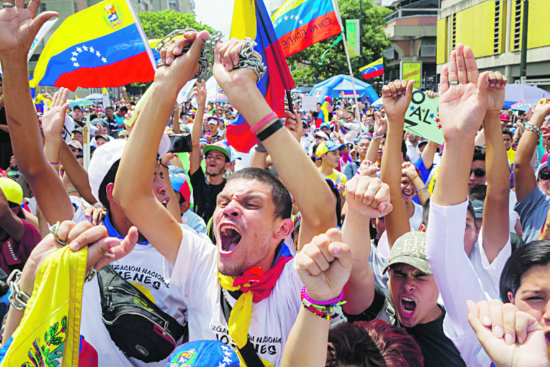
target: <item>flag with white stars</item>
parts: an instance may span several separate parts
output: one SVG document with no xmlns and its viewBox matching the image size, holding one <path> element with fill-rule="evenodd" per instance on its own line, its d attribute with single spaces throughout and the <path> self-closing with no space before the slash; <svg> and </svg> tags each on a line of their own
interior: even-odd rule
<svg viewBox="0 0 550 367">
<path fill-rule="evenodd" d="M 342 33 L 342 27 L 337 13 L 331 0 L 288 0 L 273 14 L 272 19 L 275 31 L 278 37 L 285 56 L 287 57 L 301 51 L 306 48 L 329 37 Z"/>
<path fill-rule="evenodd" d="M 53 34 L 43 50 L 35 69 L 33 78 L 30 83 L 32 88 L 38 85 L 64 87 L 74 90 L 78 87 L 90 88 L 117 87 L 135 82 L 147 82 L 153 80 L 155 69 L 154 59 L 138 20 L 128 0 L 105 0 L 68 17 Z"/>
</svg>

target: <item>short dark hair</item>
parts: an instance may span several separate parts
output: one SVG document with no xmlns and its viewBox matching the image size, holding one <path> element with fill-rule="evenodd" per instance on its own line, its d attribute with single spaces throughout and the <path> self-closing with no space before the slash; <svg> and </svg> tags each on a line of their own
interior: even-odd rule
<svg viewBox="0 0 550 367">
<path fill-rule="evenodd" d="M 505 128 L 502 129 L 502 134 L 509 135 L 511 139 L 513 138 L 513 134 L 509 129 Z"/>
<path fill-rule="evenodd" d="M 119 111 L 128 112 L 128 108 L 125 106 L 121 106 L 120 108 L 119 106 Z"/>
<path fill-rule="evenodd" d="M 499 286 L 499 291 L 502 302 L 509 304 L 508 291 L 514 296 L 521 285 L 521 279 L 526 272 L 533 267 L 540 265 L 544 266 L 550 263 L 550 240 L 533 241 L 515 250 L 508 259 L 502 271 Z"/>
<path fill-rule="evenodd" d="M 250 167 L 238 171 L 232 174 L 229 178 L 227 182 L 229 182 L 235 179 L 256 180 L 266 184 L 271 187 L 270 189 L 275 207 L 275 217 L 286 219 L 291 217 L 292 205 L 290 194 L 283 184 L 269 172 L 263 169 L 257 168 L 250 168 Z"/>
<path fill-rule="evenodd" d="M 326 366 L 334 367 L 342 365 L 354 365 L 364 367 L 380 367 L 384 366 L 391 367 L 418 367 L 423 366 L 423 355 L 416 341 L 402 328 L 391 325 L 382 320 L 373 320 L 368 322 L 360 321 L 353 323 L 342 323 L 329 331 L 329 345 Z"/>
<path fill-rule="evenodd" d="M 485 148 L 476 145 L 475 147 L 474 145 L 474 152 L 472 161 L 480 160 L 481 161 L 485 161 Z"/>
<path fill-rule="evenodd" d="M 98 192 L 98 198 L 101 204 L 110 212 L 110 205 L 109 201 L 107 197 L 106 188 L 109 183 L 114 183 L 119 166 L 121 160 L 117 160 L 111 167 L 105 176 L 100 185 Z"/>
</svg>

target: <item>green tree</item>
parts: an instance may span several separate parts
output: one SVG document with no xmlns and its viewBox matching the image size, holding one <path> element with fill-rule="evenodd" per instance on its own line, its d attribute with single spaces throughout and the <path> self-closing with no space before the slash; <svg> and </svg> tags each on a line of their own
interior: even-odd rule
<svg viewBox="0 0 550 367">
<path fill-rule="evenodd" d="M 359 0 L 338 0 L 342 21 L 345 25 L 346 19 L 360 19 L 361 29 L 361 57 L 355 57 L 350 60 L 355 77 L 359 74 L 359 68 L 381 57 L 383 52 L 389 44 L 384 31 L 386 24 L 384 17 L 392 12 L 384 7 L 378 7 L 373 0 L 362 0 L 362 13 L 360 15 Z M 318 43 L 292 56 L 287 59 L 292 74 L 297 85 L 314 83 L 339 74 L 349 74 L 343 42 L 340 42 L 325 55 L 322 65 L 318 65 L 322 55 L 330 46 L 338 36 L 335 36 Z"/>
<path fill-rule="evenodd" d="M 138 17 L 141 23 L 145 33 L 148 39 L 157 39 L 162 38 L 171 32 L 177 29 L 193 28 L 197 30 L 207 30 L 211 33 L 215 32 L 214 29 L 204 24 L 197 22 L 194 15 L 177 12 L 170 10 L 163 10 L 165 11 L 153 12 L 144 12 L 138 13 Z"/>
</svg>

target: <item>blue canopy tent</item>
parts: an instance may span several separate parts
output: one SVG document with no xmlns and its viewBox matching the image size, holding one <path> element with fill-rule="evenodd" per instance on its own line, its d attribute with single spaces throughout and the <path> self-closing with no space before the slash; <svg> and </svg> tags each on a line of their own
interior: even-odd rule
<svg viewBox="0 0 550 367">
<path fill-rule="evenodd" d="M 542 89 L 532 86 L 524 84 L 508 84 L 505 88 L 505 100 L 503 108 L 507 109 L 511 108 L 512 104 L 529 99 L 542 98 L 550 98 L 550 93 Z"/>
<path fill-rule="evenodd" d="M 348 98 L 353 97 L 353 88 L 350 76 L 346 75 L 336 75 L 314 86 L 311 91 L 310 95 L 318 98 L 320 102 L 326 97 L 337 98 Z M 356 78 L 354 78 L 355 87 L 358 98 L 366 97 L 371 104 L 379 98 L 372 86 Z"/>
</svg>

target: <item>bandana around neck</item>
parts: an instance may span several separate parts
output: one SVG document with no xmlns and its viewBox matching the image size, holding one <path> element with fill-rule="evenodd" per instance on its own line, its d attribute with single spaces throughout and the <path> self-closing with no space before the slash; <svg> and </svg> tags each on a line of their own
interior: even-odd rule
<svg viewBox="0 0 550 367">
<path fill-rule="evenodd" d="M 238 291 L 242 292 L 232 309 L 228 322 L 228 328 L 229 334 L 239 349 L 243 347 L 247 344 L 252 308 L 252 303 L 258 303 L 269 296 L 287 262 L 291 260 L 292 256 L 287 246 L 283 243 L 271 268 L 265 272 L 261 267 L 254 267 L 246 271 L 241 275 L 234 277 L 227 276 L 218 272 L 221 286 L 228 291 Z"/>
</svg>

